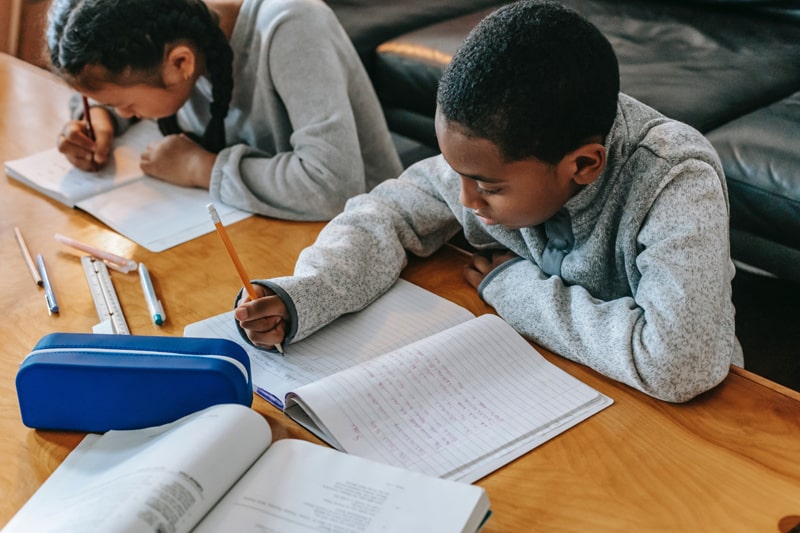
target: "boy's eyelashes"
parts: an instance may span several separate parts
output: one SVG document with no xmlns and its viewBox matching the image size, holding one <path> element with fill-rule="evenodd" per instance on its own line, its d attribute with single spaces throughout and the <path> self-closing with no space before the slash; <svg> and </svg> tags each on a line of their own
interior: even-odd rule
<svg viewBox="0 0 800 533">
<path fill-rule="evenodd" d="M 484 188 L 479 185 L 476 188 L 477 192 L 482 195 L 487 196 L 493 195 L 499 193 L 501 189 L 488 189 Z"/>
<path fill-rule="evenodd" d="M 475 186 L 477 193 L 486 196 L 496 194 L 500 192 L 501 188 L 496 186 L 492 188 L 493 183 L 473 178 L 469 178 L 475 182 Z"/>
<path fill-rule="evenodd" d="M 461 188 L 467 190 L 474 187 L 474 192 L 481 196 L 488 196 L 495 195 L 502 192 L 503 188 L 496 181 L 487 179 L 481 176 L 463 174 L 456 171 L 462 181 Z M 495 187 L 486 187 L 493 185 Z"/>
<path fill-rule="evenodd" d="M 486 185 L 491 185 L 494 183 L 481 177 L 466 175 L 460 175 L 467 180 L 474 182 L 476 192 L 479 194 L 488 196 L 489 195 L 497 194 L 501 191 L 501 187 L 487 188 Z"/>
</svg>

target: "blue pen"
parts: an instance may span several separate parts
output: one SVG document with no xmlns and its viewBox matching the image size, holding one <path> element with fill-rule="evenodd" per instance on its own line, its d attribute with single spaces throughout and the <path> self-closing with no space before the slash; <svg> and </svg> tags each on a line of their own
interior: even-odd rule
<svg viewBox="0 0 800 533">
<path fill-rule="evenodd" d="M 59 309 L 50 279 L 46 269 L 43 257 L 41 254 L 36 254 L 36 260 L 39 274 L 42 280 L 45 291 L 45 297 L 48 307 L 49 313 L 58 313 Z"/>
<path fill-rule="evenodd" d="M 160 326 L 166 319 L 162 304 L 156 295 L 148 270 L 144 264 L 141 261 L 138 266 L 138 271 L 142 287 L 151 317 L 154 323 Z"/>
</svg>

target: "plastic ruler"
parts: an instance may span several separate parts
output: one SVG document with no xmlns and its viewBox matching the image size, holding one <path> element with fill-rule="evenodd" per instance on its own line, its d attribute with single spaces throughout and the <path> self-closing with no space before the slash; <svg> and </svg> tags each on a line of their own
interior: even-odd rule
<svg viewBox="0 0 800 533">
<path fill-rule="evenodd" d="M 107 267 L 103 261 L 91 256 L 83 256 L 81 259 L 83 268 L 100 322 L 94 329 L 95 332 L 107 332 L 119 334 L 130 334 L 129 330 Z M 108 326 L 110 324 L 110 332 Z"/>
</svg>

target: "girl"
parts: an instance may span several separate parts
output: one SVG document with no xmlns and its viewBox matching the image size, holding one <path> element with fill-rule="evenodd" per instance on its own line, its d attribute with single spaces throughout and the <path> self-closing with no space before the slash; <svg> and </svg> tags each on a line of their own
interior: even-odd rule
<svg viewBox="0 0 800 533">
<path fill-rule="evenodd" d="M 96 103 L 89 109 L 95 140 L 86 132 L 81 112 L 64 127 L 57 146 L 77 168 L 92 170 L 106 164 L 114 135 L 123 132 L 133 119 L 157 119 L 164 138 L 148 146 L 140 159 L 143 172 L 174 184 L 208 189 L 213 199 L 244 210 L 278 218 L 297 220 L 328 220 L 341 211 L 347 199 L 399 174 L 402 168 L 373 88 L 352 44 L 331 10 L 319 0 L 209 0 L 54 0 L 49 13 L 47 40 L 53 68 L 70 86 Z"/>
</svg>

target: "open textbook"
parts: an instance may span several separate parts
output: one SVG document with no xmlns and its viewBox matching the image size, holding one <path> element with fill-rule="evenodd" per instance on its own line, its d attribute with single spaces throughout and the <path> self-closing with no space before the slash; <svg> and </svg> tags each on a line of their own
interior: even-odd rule
<svg viewBox="0 0 800 533">
<path fill-rule="evenodd" d="M 269 425 L 259 413 L 239 404 L 219 404 L 163 426 L 129 431 L 111 431 L 103 435 L 90 434 L 80 443 L 3 529 L 4 533 L 57 531 L 63 533 L 112 532 L 265 532 L 284 533 L 316 531 L 357 532 L 476 532 L 490 514 L 488 497 L 481 487 L 438 479 L 351 456 L 306 441 L 286 439 L 273 442 Z"/>
<path fill-rule="evenodd" d="M 241 343 L 250 356 L 254 390 L 333 447 L 352 454 L 442 478 L 473 482 L 610 405 L 613 401 L 547 361 L 507 323 L 495 315 L 472 316 L 466 309 L 401 279 L 387 293 L 360 312 L 344 316 L 304 340 L 284 347 L 285 356 L 253 348 L 241 339 L 231 312 L 186 326 L 185 336 L 222 337 Z"/>
<path fill-rule="evenodd" d="M 154 121 L 144 120 L 133 125 L 121 136 L 117 138 L 108 164 L 97 172 L 86 172 L 76 168 L 55 148 L 5 163 L 6 173 L 11 177 L 68 206 L 82 209 L 118 232 L 151 251 L 159 252 L 215 230 L 209 222 L 206 206 L 211 200 L 208 190 L 176 186 L 144 175 L 139 166 L 141 152 L 161 135 Z M 228 224 L 244 219 L 251 214 L 224 205 L 217 205 L 222 220 Z"/>
</svg>

